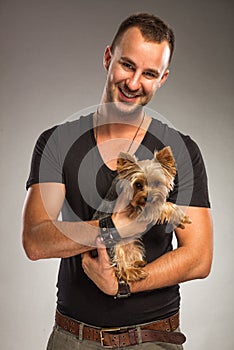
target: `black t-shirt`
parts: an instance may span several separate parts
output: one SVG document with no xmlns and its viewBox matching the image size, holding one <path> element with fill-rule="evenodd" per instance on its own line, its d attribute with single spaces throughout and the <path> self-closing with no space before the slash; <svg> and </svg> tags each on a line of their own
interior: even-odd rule
<svg viewBox="0 0 234 350">
<path fill-rule="evenodd" d="M 66 195 L 62 210 L 62 220 L 67 221 L 86 221 L 91 220 L 94 213 L 107 193 L 110 186 L 117 173 L 111 170 L 105 165 L 97 148 L 92 126 L 92 113 L 75 121 L 66 123 L 52 128 L 44 132 L 39 138 L 36 144 L 33 155 L 30 175 L 27 184 L 27 188 L 36 183 L 45 182 L 65 183 Z M 179 285 L 132 294 L 130 298 L 117 300 L 101 292 L 91 280 L 86 276 L 81 265 L 81 255 L 71 257 L 61 259 L 57 287 L 57 307 L 60 312 L 85 323 L 102 327 L 124 326 L 148 322 L 169 316 L 178 311 L 180 303 Z M 155 150 L 159 150 L 170 144 L 177 164 L 177 174 L 174 187 L 167 200 L 180 205 L 185 205 L 201 207 L 209 207 L 206 172 L 200 150 L 191 138 L 180 133 L 157 120 L 153 119 L 141 144 L 135 153 L 138 160 L 152 158 Z M 172 249 L 172 242 L 173 230 L 170 224 L 154 225 L 143 237 L 143 242 L 145 246 L 147 262 L 151 262 Z"/>
</svg>

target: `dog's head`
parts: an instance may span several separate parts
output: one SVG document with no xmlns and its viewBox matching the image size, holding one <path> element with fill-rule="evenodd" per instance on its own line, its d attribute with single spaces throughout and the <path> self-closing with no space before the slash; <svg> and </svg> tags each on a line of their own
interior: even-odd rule
<svg viewBox="0 0 234 350">
<path fill-rule="evenodd" d="M 124 190 L 129 200 L 131 206 L 139 213 L 143 210 L 146 205 L 152 203 L 158 203 L 158 205 L 162 205 L 165 201 L 170 191 L 173 187 L 176 170 L 175 161 L 170 147 L 168 146 L 159 151 L 160 152 L 155 151 L 153 159 L 138 161 L 136 157 L 126 153 L 120 153 L 117 162 L 117 168 L 120 188 Z"/>
</svg>

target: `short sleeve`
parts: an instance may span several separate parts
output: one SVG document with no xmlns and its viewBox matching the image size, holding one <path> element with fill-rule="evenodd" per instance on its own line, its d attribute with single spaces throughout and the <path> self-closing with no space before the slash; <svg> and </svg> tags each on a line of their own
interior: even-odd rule
<svg viewBox="0 0 234 350">
<path fill-rule="evenodd" d="M 209 207 L 210 207 L 210 203 L 208 191 L 208 181 L 207 174 L 203 158 L 200 150 L 198 146 L 195 142 L 190 139 L 189 140 L 189 151 L 191 159 L 193 166 L 193 192 L 190 204 L 190 206 Z"/>
<path fill-rule="evenodd" d="M 39 137 L 35 145 L 32 157 L 29 177 L 26 184 L 26 190 L 32 185 L 38 183 L 48 182 L 52 182 L 63 183 L 63 177 L 62 166 L 59 153 L 58 141 L 57 126 L 54 127 L 43 132 Z"/>
<path fill-rule="evenodd" d="M 205 166 L 203 158 L 200 150 L 197 144 L 188 136 L 183 136 L 184 144 L 187 150 L 187 157 L 184 156 L 185 152 L 179 155 L 177 159 L 178 164 L 177 165 L 177 176 L 175 180 L 175 185 L 174 189 L 170 195 L 170 201 L 180 205 L 202 207 L 210 207 L 210 203 L 208 189 L 208 180 Z"/>
</svg>

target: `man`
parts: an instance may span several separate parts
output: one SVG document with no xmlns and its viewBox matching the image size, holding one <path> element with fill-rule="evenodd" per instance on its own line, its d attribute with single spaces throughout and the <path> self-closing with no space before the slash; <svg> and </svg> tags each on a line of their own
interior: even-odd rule
<svg viewBox="0 0 234 350">
<path fill-rule="evenodd" d="M 132 349 L 181 349 L 185 338 L 179 331 L 179 317 L 180 297 L 178 284 L 185 281 L 205 277 L 209 274 L 212 260 L 212 226 L 209 205 L 206 173 L 199 149 L 191 139 L 146 115 L 143 108 L 167 79 L 174 46 L 174 32 L 160 19 L 150 14 L 139 14 L 128 17 L 121 25 L 111 45 L 106 48 L 104 56 L 104 64 L 107 74 L 106 82 L 100 104 L 96 112 L 73 122 L 63 124 L 46 131 L 41 135 L 34 150 L 31 171 L 27 184 L 28 192 L 23 215 L 23 244 L 28 257 L 33 260 L 56 257 L 62 258 L 58 280 L 58 295 L 55 327 L 48 343 L 48 350 L 121 348 Z M 155 149 L 160 149 L 170 144 L 177 163 L 177 175 L 175 186 L 168 200 L 183 206 L 193 222 L 184 229 L 174 228 L 179 248 L 172 250 L 173 227 L 166 224 L 152 226 L 147 222 L 139 222 L 129 218 L 124 210 L 117 210 L 105 220 L 92 220 L 93 214 L 104 198 L 116 174 L 116 160 L 120 151 L 136 154 L 140 160 L 151 156 Z M 146 250 L 147 264 L 144 268 L 149 275 L 146 279 L 128 284 L 118 282 L 105 247 L 105 237 L 102 231 L 103 227 L 108 232 L 108 227 L 116 228 L 116 233 L 121 239 L 144 233 L 143 240 Z M 98 255 L 95 259 L 90 253 L 97 246 Z M 57 220 L 61 210 L 63 221 Z"/>
</svg>

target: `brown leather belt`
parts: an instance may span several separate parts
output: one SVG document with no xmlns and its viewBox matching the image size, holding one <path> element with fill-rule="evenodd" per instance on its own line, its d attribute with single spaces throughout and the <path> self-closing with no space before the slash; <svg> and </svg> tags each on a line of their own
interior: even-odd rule
<svg viewBox="0 0 234 350">
<path fill-rule="evenodd" d="M 186 337 L 180 332 L 175 332 L 179 325 L 179 313 L 176 314 L 168 318 L 144 325 L 126 328 L 127 327 L 115 328 L 97 328 L 88 326 L 68 317 L 63 315 L 57 311 L 55 319 L 57 325 L 61 328 L 77 336 L 82 339 L 99 342 L 104 348 L 116 348 L 139 344 L 143 342 L 163 342 L 175 344 L 182 344 L 186 341 Z"/>
</svg>

